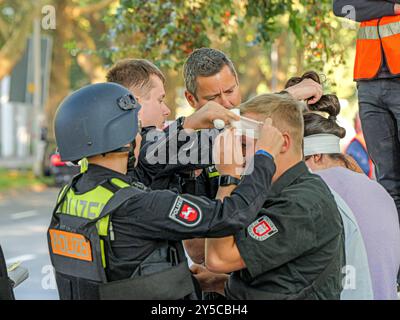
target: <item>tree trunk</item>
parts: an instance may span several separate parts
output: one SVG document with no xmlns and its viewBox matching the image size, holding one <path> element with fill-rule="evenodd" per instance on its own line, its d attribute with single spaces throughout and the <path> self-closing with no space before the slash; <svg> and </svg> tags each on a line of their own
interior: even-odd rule
<svg viewBox="0 0 400 320">
<path fill-rule="evenodd" d="M 56 110 L 61 101 L 68 95 L 70 88 L 70 70 L 72 62 L 72 59 L 70 54 L 64 45 L 74 37 L 73 31 L 74 23 L 73 19 L 66 13 L 66 7 L 69 1 L 67 0 L 60 0 L 56 2 L 57 22 L 57 27 L 54 31 L 54 38 L 53 53 L 50 78 L 49 100 L 46 106 L 45 111 L 47 117 L 48 133 L 48 138 L 49 142 L 54 142 L 54 137 L 53 122 Z"/>
</svg>

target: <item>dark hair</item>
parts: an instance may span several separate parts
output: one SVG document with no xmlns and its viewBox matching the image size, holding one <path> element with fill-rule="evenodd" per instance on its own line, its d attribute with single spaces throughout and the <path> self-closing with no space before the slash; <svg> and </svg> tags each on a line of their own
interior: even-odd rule
<svg viewBox="0 0 400 320">
<path fill-rule="evenodd" d="M 301 82 L 306 79 L 310 79 L 316 82 L 321 84 L 321 77 L 314 71 L 307 71 L 300 77 L 293 77 L 288 80 L 285 86 L 285 90 L 286 89 L 295 85 Z"/>
<path fill-rule="evenodd" d="M 340 103 L 338 97 L 332 94 L 327 94 L 322 96 L 320 100 L 316 103 L 308 106 L 309 110 L 303 113 L 304 123 L 304 137 L 317 134 L 332 134 L 342 139 L 346 134 L 346 130 L 337 124 L 336 119 L 340 111 Z M 306 79 L 311 79 L 321 84 L 320 76 L 315 71 L 310 71 L 305 73 L 302 77 L 293 77 L 287 81 L 285 88 L 295 85 Z M 346 168 L 353 169 L 351 162 L 341 153 L 334 154 L 327 154 L 331 159 L 342 162 Z M 326 113 L 327 117 L 322 116 L 320 113 Z"/>
<path fill-rule="evenodd" d="M 186 89 L 189 92 L 197 98 L 197 77 L 202 76 L 207 77 L 212 76 L 218 73 L 222 70 L 224 66 L 228 66 L 230 70 L 235 77 L 237 82 L 238 79 L 236 71 L 232 62 L 222 51 L 210 48 L 201 48 L 193 51 L 189 56 L 184 65 L 184 78 Z"/>
<path fill-rule="evenodd" d="M 108 82 L 112 82 L 117 83 L 129 89 L 133 87 L 140 89 L 147 89 L 151 88 L 151 81 L 150 76 L 155 75 L 161 79 L 164 84 L 165 78 L 161 71 L 152 63 L 150 61 L 143 59 L 125 59 L 117 62 L 107 73 L 106 78 Z"/>
</svg>

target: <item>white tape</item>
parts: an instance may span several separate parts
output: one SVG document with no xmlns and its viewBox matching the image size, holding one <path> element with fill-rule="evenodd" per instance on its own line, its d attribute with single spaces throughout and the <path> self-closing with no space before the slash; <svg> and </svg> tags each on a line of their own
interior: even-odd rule
<svg viewBox="0 0 400 320">
<path fill-rule="evenodd" d="M 225 126 L 225 122 L 223 120 L 219 119 L 214 119 L 216 120 L 213 120 L 214 127 L 217 129 L 219 129 L 219 130 L 224 128 Z"/>
</svg>

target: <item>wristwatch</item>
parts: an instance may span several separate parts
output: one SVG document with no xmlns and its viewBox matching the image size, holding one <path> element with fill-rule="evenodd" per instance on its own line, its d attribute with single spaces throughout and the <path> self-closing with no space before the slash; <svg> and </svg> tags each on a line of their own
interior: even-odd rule
<svg viewBox="0 0 400 320">
<path fill-rule="evenodd" d="M 218 185 L 221 186 L 238 185 L 240 182 L 242 180 L 235 177 L 228 175 L 220 175 L 218 181 Z"/>
</svg>

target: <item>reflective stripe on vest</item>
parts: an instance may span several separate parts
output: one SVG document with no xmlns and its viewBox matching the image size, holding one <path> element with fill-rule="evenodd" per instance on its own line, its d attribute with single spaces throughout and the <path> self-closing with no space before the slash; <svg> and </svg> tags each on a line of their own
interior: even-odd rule
<svg viewBox="0 0 400 320">
<path fill-rule="evenodd" d="M 395 16 L 391 17 L 385 17 L 381 19 L 377 19 L 361 23 L 360 29 L 358 35 L 356 53 L 356 58 L 354 70 L 354 76 L 355 80 L 364 79 L 370 79 L 376 76 L 382 64 L 382 47 L 383 49 L 390 72 L 395 75 L 400 74 L 400 16 Z"/>
<path fill-rule="evenodd" d="M 60 206 L 57 212 L 92 220 L 98 217 L 107 203 L 114 194 L 113 192 L 100 185 L 95 188 L 83 194 L 77 194 L 70 188 L 63 203 Z M 108 236 L 109 230 L 109 214 L 107 216 L 99 220 L 96 225 L 99 236 L 105 237 Z M 121 188 L 129 187 L 129 184 L 121 180 L 115 178 L 110 180 L 111 182 Z M 102 261 L 103 267 L 106 267 L 106 261 L 104 251 L 104 242 L 101 240 Z M 59 194 L 58 201 L 60 200 L 65 191 L 66 187 Z"/>
</svg>

